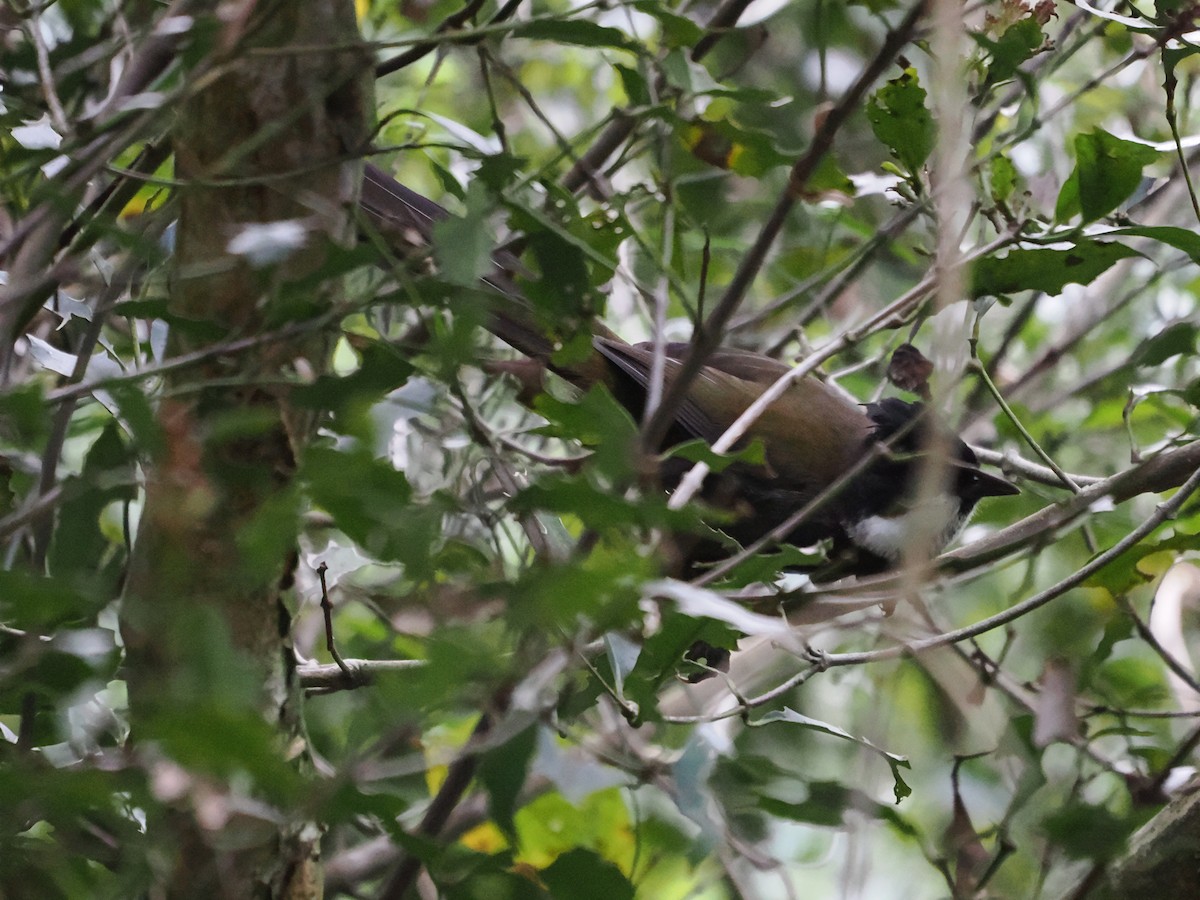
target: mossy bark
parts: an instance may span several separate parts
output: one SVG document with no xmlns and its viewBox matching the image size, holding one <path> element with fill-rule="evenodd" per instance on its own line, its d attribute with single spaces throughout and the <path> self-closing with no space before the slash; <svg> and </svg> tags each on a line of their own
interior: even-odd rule
<svg viewBox="0 0 1200 900">
<path fill-rule="evenodd" d="M 323 368 L 328 338 L 299 324 L 328 309 L 337 299 L 338 283 L 325 280 L 298 300 L 293 285 L 318 273 L 331 248 L 354 240 L 353 219 L 371 108 L 371 58 L 360 43 L 351 0 L 271 0 L 256 4 L 208 4 L 194 25 L 189 96 L 181 106 L 174 142 L 180 206 L 170 300 L 172 353 L 188 353 L 238 338 L 282 330 L 288 337 L 263 343 L 250 352 L 219 354 L 167 377 L 158 414 L 162 440 L 147 468 L 145 501 L 122 612 L 133 739 L 150 768 L 180 765 L 188 776 L 177 780 L 169 819 L 149 824 L 167 832 L 156 867 L 162 895 L 176 897 L 319 897 L 319 827 L 273 796 L 275 812 L 238 825 L 236 795 L 243 787 L 177 759 L 170 738 L 190 715 L 241 716 L 267 722 L 281 767 L 303 767 L 307 748 L 283 597 L 295 562 L 296 459 L 311 430 L 311 413 L 300 413 L 289 403 L 290 385 Z M 230 241 L 249 228 L 284 222 L 304 239 L 291 253 L 277 240 L 280 257 L 267 263 L 231 251 Z"/>
</svg>

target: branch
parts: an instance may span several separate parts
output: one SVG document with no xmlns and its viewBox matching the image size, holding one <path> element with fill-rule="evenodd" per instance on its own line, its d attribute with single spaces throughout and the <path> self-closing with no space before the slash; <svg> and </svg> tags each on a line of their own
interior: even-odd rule
<svg viewBox="0 0 1200 900">
<path fill-rule="evenodd" d="M 1121 859 L 1111 864 L 1109 872 L 1097 883 L 1092 876 L 1071 895 L 1072 900 L 1115 900 L 1133 897 L 1186 897 L 1195 895 L 1196 863 L 1196 848 L 1200 843 L 1200 791 L 1193 790 L 1182 793 L 1131 838 L 1129 850 Z"/>
<path fill-rule="evenodd" d="M 1183 505 L 1200 486 L 1200 467 L 1195 461 L 1200 454 L 1200 440 L 1172 453 L 1173 460 L 1148 472 L 1149 463 L 1088 488 L 1071 497 L 1064 505 L 1045 509 L 1012 527 L 1016 528 L 1055 510 L 1077 507 L 1087 496 L 1091 501 L 1083 504 L 1083 510 L 1108 492 L 1099 488 L 1128 490 L 1133 487 L 1159 483 L 1163 471 L 1173 471 L 1187 459 L 1193 462 L 1189 475 L 1171 499 L 1159 505 L 1151 516 L 1109 549 L 1095 556 L 1082 567 L 1050 587 L 1000 613 L 965 627 L 901 645 L 878 650 L 839 654 L 824 654 L 816 650 L 813 663 L 781 684 L 755 697 L 742 699 L 733 707 L 711 715 L 664 717 L 664 721 L 679 724 L 696 724 L 745 714 L 747 710 L 773 702 L 813 676 L 829 668 L 864 664 L 912 656 L 975 637 L 1017 620 L 1077 586 L 1134 547 L 1166 521 L 1175 517 Z M 971 547 L 938 558 L 941 563 Z M 897 576 L 884 577 L 878 582 L 894 582 Z"/>
<path fill-rule="evenodd" d="M 337 664 L 302 664 L 297 667 L 297 672 L 302 688 L 309 694 L 323 694 L 352 689 L 373 683 L 380 674 L 411 671 L 425 666 L 426 662 L 420 659 L 404 660 L 369 660 L 367 659 L 343 659 L 345 670 Z"/>
<path fill-rule="evenodd" d="M 463 753 L 450 765 L 446 778 L 425 813 L 417 829 L 418 834 L 425 837 L 435 837 L 442 831 L 455 808 L 459 805 L 477 769 L 479 757 L 475 744 L 482 738 L 486 737 L 492 726 L 492 718 L 485 712 L 480 718 Z M 402 900 L 414 883 L 420 871 L 423 862 L 410 852 L 402 860 L 379 894 L 380 900 Z"/>
</svg>

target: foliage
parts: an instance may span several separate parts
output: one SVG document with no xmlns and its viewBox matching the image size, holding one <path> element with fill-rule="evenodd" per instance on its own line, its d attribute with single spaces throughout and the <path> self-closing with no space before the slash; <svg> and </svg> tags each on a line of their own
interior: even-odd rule
<svg viewBox="0 0 1200 900">
<path fill-rule="evenodd" d="M 168 149 L 173 110 L 232 48 L 212 10 L 167 22 L 165 6 L 71 2 L 14 6 L 5 12 L 0 181 L 0 323 L 5 379 L 0 406 L 0 882 L 13 897 L 140 896 L 175 846 L 171 813 L 185 808 L 225 847 L 284 819 L 322 822 L 329 896 L 378 894 L 402 857 L 421 860 L 444 897 L 708 897 L 807 895 L 1060 897 L 1094 864 L 1109 862 L 1164 800 L 1163 788 L 1190 750 L 1198 686 L 1188 649 L 1196 593 L 1200 506 L 1178 488 L 1197 467 L 1198 202 L 1188 174 L 1196 65 L 1183 6 L 1141 4 L 1133 16 L 1077 5 L 1001 0 L 971 10 L 947 60 L 933 22 L 894 2 L 786 4 L 721 29 L 693 4 L 395 4 L 359 0 L 359 22 L 381 65 L 372 159 L 456 212 L 417 250 L 368 227 L 358 248 L 325 248 L 302 280 L 272 277 L 296 249 L 286 228 L 256 232 L 252 259 L 274 317 L 253 334 L 180 315 L 168 301 L 179 187 Z M 1022 495 L 985 503 L 943 570 L 882 579 L 864 601 L 851 584 L 817 590 L 779 569 L 811 560 L 797 551 L 753 558 L 704 589 L 663 580 L 668 530 L 704 533 L 716 521 L 643 488 L 636 423 L 601 390 L 581 396 L 557 381 L 528 408 L 484 362 L 507 354 L 484 330 L 498 293 L 478 281 L 506 227 L 519 236 L 518 287 L 564 359 L 586 347 L 593 315 L 633 341 L 661 326 L 674 341 L 729 302 L 725 343 L 826 360 L 822 373 L 860 399 L 878 395 L 892 349 L 912 341 L 935 360 L 934 396 L 955 426 L 1021 482 Z M 286 392 L 318 424 L 292 486 L 236 525 L 237 558 L 213 577 L 248 578 L 295 549 L 289 596 L 313 766 L 293 768 L 251 701 L 253 671 L 202 607 L 182 622 L 202 677 L 151 723 L 130 716 L 117 615 L 148 475 L 184 443 L 160 414 L 164 401 L 222 385 L 220 362 L 314 335 L 329 347 L 326 373 L 295 366 Z M 731 671 L 694 684 L 684 655 L 697 640 L 735 650 Z M 270 426 L 252 406 L 224 409 L 208 426 L 236 441 Z M 334 635 L 357 675 L 337 673 L 325 644 L 318 565 L 326 565 Z M 131 93 L 109 61 L 125 52 L 162 65 Z M 753 246 L 766 250 L 747 297 L 729 289 Z M 794 204 L 773 241 L 762 235 L 780 197 Z M 946 211 L 958 158 L 968 208 Z M 940 279 L 959 280 L 957 300 L 938 311 Z M 850 85 L 874 63 L 879 73 L 856 99 Z M 1184 461 L 1143 477 L 1140 461 Z M 720 465 L 706 447 L 678 454 Z"/>
</svg>

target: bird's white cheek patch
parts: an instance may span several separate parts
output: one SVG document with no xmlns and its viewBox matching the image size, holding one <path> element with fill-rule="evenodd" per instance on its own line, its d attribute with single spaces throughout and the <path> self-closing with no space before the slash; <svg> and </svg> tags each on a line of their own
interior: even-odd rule
<svg viewBox="0 0 1200 900">
<path fill-rule="evenodd" d="M 855 523 L 846 523 L 846 533 L 855 544 L 872 553 L 890 560 L 899 560 L 907 547 L 921 535 L 933 535 L 935 550 L 939 551 L 954 539 L 969 520 L 969 515 L 963 515 L 957 497 L 944 493 L 920 507 L 911 508 L 896 516 L 869 516 Z"/>
</svg>

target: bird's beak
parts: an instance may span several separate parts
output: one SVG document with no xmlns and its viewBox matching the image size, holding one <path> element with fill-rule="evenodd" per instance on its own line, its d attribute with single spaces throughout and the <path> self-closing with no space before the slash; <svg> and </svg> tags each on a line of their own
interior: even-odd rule
<svg viewBox="0 0 1200 900">
<path fill-rule="evenodd" d="M 974 473 L 974 487 L 979 497 L 1016 495 L 1020 493 L 1018 487 L 1006 479 L 980 469 Z"/>
</svg>

